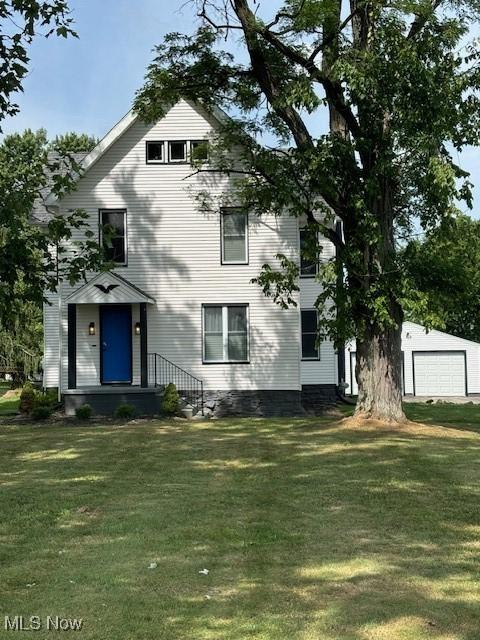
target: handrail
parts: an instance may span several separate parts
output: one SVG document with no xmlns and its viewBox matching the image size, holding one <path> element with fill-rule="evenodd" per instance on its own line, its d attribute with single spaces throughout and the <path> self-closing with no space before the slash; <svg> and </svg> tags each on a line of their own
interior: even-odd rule
<svg viewBox="0 0 480 640">
<path fill-rule="evenodd" d="M 203 381 L 188 372 L 158 353 L 148 353 L 148 381 L 151 386 L 164 388 L 170 383 L 174 383 L 181 398 L 194 409 L 204 414 Z"/>
</svg>

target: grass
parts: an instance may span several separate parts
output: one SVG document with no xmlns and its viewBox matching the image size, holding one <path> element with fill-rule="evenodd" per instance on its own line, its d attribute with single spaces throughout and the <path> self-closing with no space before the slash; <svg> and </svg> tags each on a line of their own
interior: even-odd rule
<svg viewBox="0 0 480 640">
<path fill-rule="evenodd" d="M 18 412 L 19 400 L 19 393 L 12 397 L 9 393 L 7 398 L 5 396 L 10 389 L 10 385 L 7 383 L 0 382 L 0 416 L 14 415 Z"/>
<path fill-rule="evenodd" d="M 148 421 L 130 425 L 0 426 L 0 529 L 1 545 L 0 619 L 5 615 L 57 615 L 83 618 L 83 629 L 74 636 L 86 640 L 181 640 L 478 640 L 480 625 L 479 557 L 480 553 L 480 436 L 474 429 L 479 409 L 467 405 L 456 427 L 411 426 L 396 430 L 346 429 L 332 417 L 290 420 L 237 419 L 199 423 Z M 410 405 L 407 410 L 424 421 L 442 419 L 451 409 Z M 13 634 L 0 631 L 2 640 Z"/>
</svg>

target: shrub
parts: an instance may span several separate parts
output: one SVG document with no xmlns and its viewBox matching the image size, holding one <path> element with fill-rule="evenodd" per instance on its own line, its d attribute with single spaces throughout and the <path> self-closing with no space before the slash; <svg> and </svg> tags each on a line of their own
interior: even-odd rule
<svg viewBox="0 0 480 640">
<path fill-rule="evenodd" d="M 162 401 L 162 412 L 169 415 L 173 415 L 177 413 L 179 406 L 180 397 L 177 390 L 175 384 L 169 383 L 165 389 Z"/>
<path fill-rule="evenodd" d="M 131 418 L 134 416 L 135 412 L 135 408 L 133 405 L 127 404 L 120 404 L 116 409 L 114 415 L 118 418 Z"/>
<path fill-rule="evenodd" d="M 33 406 L 33 408 L 31 411 L 31 417 L 36 420 L 42 420 L 47 418 L 51 416 L 52 410 L 50 406 L 43 405 Z"/>
<path fill-rule="evenodd" d="M 75 413 L 77 418 L 83 420 L 87 420 L 91 417 L 93 412 L 92 407 L 88 404 L 84 404 L 82 405 L 76 409 Z"/>
<path fill-rule="evenodd" d="M 29 415 L 32 411 L 34 407 L 35 401 L 35 392 L 31 383 L 27 382 L 23 387 L 20 397 L 19 410 L 21 414 Z"/>
<path fill-rule="evenodd" d="M 59 404 L 58 399 L 58 388 L 52 387 L 47 389 L 46 389 L 44 393 L 49 399 L 50 403 L 52 407 L 56 407 Z"/>
<path fill-rule="evenodd" d="M 46 407 L 53 411 L 54 406 L 56 403 L 52 402 L 52 398 L 47 394 L 38 391 L 34 393 L 34 408 L 41 407 Z"/>
</svg>

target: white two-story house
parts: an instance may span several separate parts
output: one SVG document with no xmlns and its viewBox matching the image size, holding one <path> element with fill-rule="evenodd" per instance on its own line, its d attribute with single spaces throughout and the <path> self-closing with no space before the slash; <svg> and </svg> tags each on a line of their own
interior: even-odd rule
<svg viewBox="0 0 480 640">
<path fill-rule="evenodd" d="M 181 100 L 156 124 L 146 125 L 129 112 L 82 161 L 83 171 L 76 190 L 59 201 L 48 200 L 49 207 L 57 207 L 60 212 L 80 208 L 88 211 L 90 227 L 102 242 L 100 229 L 107 224 L 115 228 L 114 237 L 106 250 L 117 266 L 110 272 L 88 275 L 87 280 L 72 287 L 63 281 L 44 307 L 45 340 L 44 386 L 60 388 L 68 414 L 87 401 L 97 412 L 109 412 L 124 401 L 135 405 L 143 412 L 157 412 L 159 404 L 159 388 L 173 381 L 186 400 L 199 409 L 203 403 L 214 413 L 291 414 L 301 410 L 302 391 L 334 397 L 338 375 L 337 354 L 328 340 L 315 347 L 316 321 L 314 302 L 320 290 L 310 264 L 302 263 L 298 306 L 283 310 L 251 282 L 266 261 L 274 264 L 277 252 L 300 259 L 301 222 L 291 217 L 248 214 L 227 207 L 212 215 L 201 212 L 191 193 L 207 188 L 216 196 L 229 191 L 230 181 L 225 175 L 192 171 L 190 156 L 195 146 L 210 138 L 218 124 L 218 114 L 207 113 L 202 107 Z M 324 241 L 324 259 L 333 258 L 333 246 Z"/>
</svg>

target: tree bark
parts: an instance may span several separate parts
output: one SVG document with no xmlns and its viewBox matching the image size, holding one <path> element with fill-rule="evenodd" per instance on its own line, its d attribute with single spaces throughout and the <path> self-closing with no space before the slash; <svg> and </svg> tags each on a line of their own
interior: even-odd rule
<svg viewBox="0 0 480 640">
<path fill-rule="evenodd" d="M 402 406 L 401 336 L 401 320 L 397 327 L 379 331 L 374 328 L 369 329 L 362 338 L 356 340 L 356 363 L 355 372 L 358 383 L 358 398 L 355 413 L 355 419 L 372 419 L 390 423 L 400 423 L 406 421 Z"/>
</svg>

